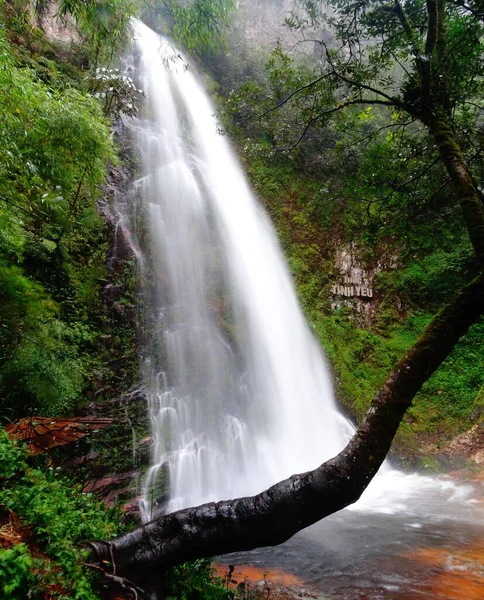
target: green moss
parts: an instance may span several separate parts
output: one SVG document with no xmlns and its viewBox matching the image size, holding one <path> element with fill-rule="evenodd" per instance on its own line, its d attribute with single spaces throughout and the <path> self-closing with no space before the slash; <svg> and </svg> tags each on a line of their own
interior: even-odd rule
<svg viewBox="0 0 484 600">
<path fill-rule="evenodd" d="M 419 243 L 420 250 L 411 254 L 401 251 L 400 267 L 377 277 L 378 303 L 369 328 L 362 327 L 351 308 L 332 311 L 329 302 L 333 266 L 332 257 L 345 225 L 345 216 L 317 180 L 300 171 L 288 160 L 271 157 L 249 148 L 247 152 L 248 172 L 252 182 L 274 223 L 296 285 L 298 295 L 310 325 L 325 349 L 333 372 L 336 395 L 346 411 L 357 420 L 364 415 L 372 399 L 397 361 L 416 340 L 437 310 L 468 278 L 466 266 L 472 255 L 469 242 L 463 234 L 457 234 L 460 222 L 453 231 L 448 221 L 442 220 L 431 229 L 422 223 L 419 235 L 411 243 Z M 484 382 L 484 353 L 478 340 L 484 333 L 484 322 L 474 326 L 418 394 L 399 432 L 396 443 L 397 450 L 409 453 L 418 451 L 419 443 L 429 441 L 441 447 L 455 434 L 470 427 L 477 393 Z M 378 246 L 361 250 L 369 266 L 378 259 Z"/>
<path fill-rule="evenodd" d="M 421 470 L 426 471 L 431 474 L 435 474 L 442 473 L 443 469 L 441 464 L 438 459 L 434 456 L 428 455 L 430 456 L 422 456 L 419 458 L 418 465 Z"/>
<path fill-rule="evenodd" d="M 479 390 L 474 399 L 472 410 L 472 415 L 473 420 L 480 424 L 481 427 L 484 426 L 484 384 Z"/>
</svg>

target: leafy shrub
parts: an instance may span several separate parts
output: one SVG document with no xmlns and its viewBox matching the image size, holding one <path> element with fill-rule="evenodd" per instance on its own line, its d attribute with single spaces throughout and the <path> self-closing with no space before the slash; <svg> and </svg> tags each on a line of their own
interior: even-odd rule
<svg viewBox="0 0 484 600">
<path fill-rule="evenodd" d="M 215 578 L 214 577 L 211 559 L 200 559 L 195 561 L 183 564 L 173 568 L 170 572 L 167 579 L 168 596 L 167 600 L 229 600 L 233 595 L 222 586 L 222 581 Z"/>
<path fill-rule="evenodd" d="M 139 100 L 145 95 L 143 91 L 137 88 L 131 78 L 123 74 L 117 69 L 110 69 L 102 67 L 97 69 L 94 75 L 91 79 L 91 86 L 94 91 L 94 95 L 104 103 L 103 111 L 105 115 L 110 115 L 115 119 L 119 118 L 122 114 L 132 117 L 137 116 L 139 109 Z"/>
<path fill-rule="evenodd" d="M 34 565 L 34 560 L 29 553 L 27 546 L 22 543 L 16 545 L 9 549 L 0 549 L 0 589 L 3 598 L 7 598 L 13 600 L 24 600 L 27 596 L 25 592 L 33 585 L 35 579 L 31 571 Z"/>
<path fill-rule="evenodd" d="M 24 544 L 18 545 L 9 550 L 0 551 L 0 578 L 7 598 L 25 598 L 30 588 L 32 598 L 42 598 L 43 591 L 55 588 L 57 598 L 74 598 L 80 600 L 94 600 L 98 597 L 93 588 L 92 574 L 88 573 L 83 566 L 84 554 L 79 545 L 92 539 L 110 539 L 120 532 L 118 509 L 108 509 L 90 494 L 83 494 L 80 486 L 60 476 L 56 469 L 41 470 L 28 467 L 25 461 L 25 454 L 19 446 L 9 441 L 5 433 L 0 429 L 0 476 L 6 483 L 1 495 L 2 507 L 11 511 L 30 527 L 36 544 L 44 555 L 34 562 Z M 32 571 L 35 563 L 35 580 Z"/>
</svg>

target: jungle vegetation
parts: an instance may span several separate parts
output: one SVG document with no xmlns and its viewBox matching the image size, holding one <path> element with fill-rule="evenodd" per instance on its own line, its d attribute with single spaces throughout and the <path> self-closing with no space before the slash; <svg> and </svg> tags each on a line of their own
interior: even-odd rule
<svg viewBox="0 0 484 600">
<path fill-rule="evenodd" d="M 123 354 L 123 366 L 136 362 L 135 330 L 127 324 L 114 326 L 104 308 L 102 288 L 109 252 L 109 229 L 98 211 L 109 167 L 126 160 L 109 128 L 141 95 L 113 69 L 126 41 L 130 15 L 140 14 L 172 35 L 212 76 L 224 126 L 236 140 L 252 181 L 275 222 L 308 317 L 332 361 L 339 397 L 348 412 L 361 421 L 373 398 L 373 409 L 344 453 L 308 477 L 280 484 L 267 501 L 266 515 L 253 508 L 260 499 L 180 514 L 176 538 L 171 520 L 154 524 L 154 535 L 181 542 L 183 552 L 147 556 L 142 566 L 131 562 L 133 544 L 143 544 L 136 536 L 117 540 L 120 574 L 202 558 L 202 562 L 178 572 L 175 588 L 184 597 L 222 597 L 210 582 L 205 558 L 221 552 L 281 541 L 294 533 L 289 523 L 274 534 L 273 522 L 282 523 L 288 507 L 301 500 L 306 522 L 317 520 L 357 498 L 382 461 L 405 414 L 402 443 L 418 450 L 422 440 L 448 439 L 471 426 L 483 413 L 482 274 L 484 247 L 484 210 L 482 190 L 482 42 L 483 8 L 478 1 L 438 0 L 398 2 L 371 2 L 299 0 L 284 24 L 297 40 L 291 49 L 286 43 L 253 51 L 245 42 L 230 0 L 160 1 L 141 6 L 127 0 L 76 2 L 59 2 L 59 13 L 77 31 L 70 46 L 50 38 L 40 26 L 44 3 L 4 2 L 0 3 L 0 403 L 0 415 L 4 423 L 30 415 L 63 416 L 76 414 L 107 381 L 113 397 L 135 383 L 137 374 L 127 365 L 114 377 L 109 362 L 112 352 Z M 98 598 L 103 591 L 94 570 L 81 567 L 87 558 L 78 545 L 90 540 L 108 540 L 122 532 L 118 513 L 103 506 L 49 466 L 47 457 L 32 459 L 2 434 L 0 442 L 1 527 L 11 526 L 13 517 L 29 531 L 21 542 L 0 550 L 0 589 L 7 598 L 50 597 Z M 334 311 L 329 300 L 335 245 L 351 245 L 362 266 L 392 263 L 377 275 L 379 302 L 371 320 L 362 320 L 347 304 Z M 246 530 L 259 532 L 256 538 L 236 536 L 241 523 L 234 516 L 237 505 L 247 516 Z M 109 545 L 97 544 L 98 571 L 109 571 Z M 349 488 L 339 476 L 353 459 L 358 469 Z M 248 1 L 239 7 L 240 14 L 251 8 Z M 132 295 L 134 275 L 126 273 Z"/>
</svg>

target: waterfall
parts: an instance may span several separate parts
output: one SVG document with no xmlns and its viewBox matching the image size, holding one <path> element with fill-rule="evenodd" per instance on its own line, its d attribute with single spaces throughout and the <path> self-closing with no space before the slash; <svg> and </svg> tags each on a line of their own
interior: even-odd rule
<svg viewBox="0 0 484 600">
<path fill-rule="evenodd" d="M 304 319 L 273 228 L 246 181 L 241 167 L 226 137 L 219 134 L 210 99 L 179 51 L 140 22 L 134 22 L 136 76 L 147 97 L 140 117 L 129 124 L 139 152 L 141 176 L 134 184 L 131 197 L 118 202 L 119 227 L 137 259 L 143 298 L 144 336 L 143 362 L 153 440 L 152 465 L 146 474 L 141 505 L 143 521 L 167 512 L 209 501 L 254 494 L 295 473 L 311 470 L 339 452 L 355 430 L 338 411 L 324 357 Z M 406 474 L 384 465 L 358 503 L 302 532 L 282 546 L 226 558 L 231 561 L 287 569 L 341 598 L 355 598 L 348 581 L 357 582 L 359 595 L 390 598 L 392 593 L 405 594 L 411 582 L 421 579 L 402 551 L 458 540 L 463 546 L 482 519 L 481 504 L 472 485 L 461 485 L 448 478 Z M 395 576 L 394 560 L 407 567 L 404 576 Z"/>
<path fill-rule="evenodd" d="M 142 233 L 149 272 L 144 274 L 144 301 L 147 318 L 145 376 L 149 393 L 149 409 L 154 443 L 153 464 L 146 477 L 143 505 L 145 520 L 152 516 L 156 499 L 170 511 L 206 502 L 257 493 L 294 473 L 312 469 L 339 452 L 351 433 L 351 425 L 338 413 L 326 362 L 303 316 L 273 228 L 249 186 L 237 158 L 226 137 L 217 132 L 213 106 L 194 73 L 177 50 L 138 20 L 133 25 L 136 48 L 137 74 L 147 97 L 141 118 L 132 126 L 137 139 L 143 174 L 134 186 L 141 205 Z M 164 494 L 166 484 L 170 488 L 169 501 Z"/>
</svg>

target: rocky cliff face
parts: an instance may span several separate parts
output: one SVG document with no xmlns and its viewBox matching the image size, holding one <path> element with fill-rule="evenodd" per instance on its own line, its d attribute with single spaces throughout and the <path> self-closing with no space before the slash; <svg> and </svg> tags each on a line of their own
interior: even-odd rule
<svg viewBox="0 0 484 600">
<path fill-rule="evenodd" d="M 80 35 L 72 18 L 68 16 L 61 17 L 59 12 L 60 8 L 57 0 L 46 0 L 39 9 L 38 23 L 50 41 L 54 41 L 69 45 L 80 41 Z"/>
<path fill-rule="evenodd" d="M 366 327 L 371 327 L 373 320 L 382 300 L 382 294 L 378 291 L 377 276 L 381 273 L 388 272 L 397 266 L 396 259 L 392 257 L 382 257 L 377 261 L 367 266 L 359 257 L 357 248 L 353 245 L 338 245 L 334 252 L 334 262 L 332 284 L 330 289 L 331 295 L 331 310 L 336 311 L 345 308 L 352 311 L 359 325 Z"/>
</svg>

